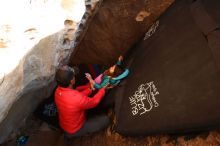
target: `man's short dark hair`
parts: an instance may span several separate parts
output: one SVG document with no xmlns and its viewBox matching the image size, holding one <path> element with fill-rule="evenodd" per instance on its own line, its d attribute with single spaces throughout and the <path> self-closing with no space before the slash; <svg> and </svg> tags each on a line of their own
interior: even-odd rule
<svg viewBox="0 0 220 146">
<path fill-rule="evenodd" d="M 76 68 L 71 68 L 67 66 L 64 66 L 60 68 L 56 71 L 55 78 L 58 85 L 65 88 L 68 87 L 71 81 L 75 76 L 77 73 L 78 72 Z"/>
</svg>

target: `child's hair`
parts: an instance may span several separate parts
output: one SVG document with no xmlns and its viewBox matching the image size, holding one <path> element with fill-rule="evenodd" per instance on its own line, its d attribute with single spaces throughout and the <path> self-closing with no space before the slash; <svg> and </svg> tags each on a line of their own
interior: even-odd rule
<svg viewBox="0 0 220 146">
<path fill-rule="evenodd" d="M 65 66 L 60 68 L 56 71 L 55 78 L 58 85 L 65 88 L 68 87 L 72 79 L 75 78 L 75 74 L 76 75 L 78 71 L 75 71 L 78 69 L 74 68 L 74 69 L 67 66 Z"/>
<path fill-rule="evenodd" d="M 123 68 L 118 65 L 116 65 L 113 73 L 110 72 L 110 67 L 107 71 L 106 69 L 106 75 L 113 77 L 116 77 L 123 73 L 124 69 L 121 69 Z"/>
</svg>

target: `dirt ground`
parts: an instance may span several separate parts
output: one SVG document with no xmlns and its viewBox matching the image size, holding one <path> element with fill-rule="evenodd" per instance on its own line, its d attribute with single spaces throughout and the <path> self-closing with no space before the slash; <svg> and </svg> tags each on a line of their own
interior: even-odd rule
<svg viewBox="0 0 220 146">
<path fill-rule="evenodd" d="M 158 135 L 154 136 L 134 137 L 128 137 L 120 135 L 112 130 L 111 125 L 105 130 L 95 134 L 74 139 L 66 140 L 60 130 L 50 126 L 46 123 L 40 120 L 35 117 L 31 117 L 26 121 L 26 125 L 20 129 L 19 133 L 16 133 L 16 137 L 23 135 L 29 136 L 27 143 L 23 146 L 220 146 L 220 128 L 212 131 L 201 132 L 196 134 L 178 135 Z M 16 142 L 16 138 L 11 138 L 8 142 L 0 146 L 18 146 Z"/>
</svg>

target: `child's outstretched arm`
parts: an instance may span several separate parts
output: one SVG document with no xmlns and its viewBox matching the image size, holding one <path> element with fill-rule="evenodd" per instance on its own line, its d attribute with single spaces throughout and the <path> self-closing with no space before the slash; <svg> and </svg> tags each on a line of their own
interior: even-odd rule
<svg viewBox="0 0 220 146">
<path fill-rule="evenodd" d="M 95 90 L 94 86 L 95 82 L 92 78 L 90 74 L 89 73 L 85 73 L 85 77 L 89 80 L 91 89 L 94 90 Z"/>
<path fill-rule="evenodd" d="M 90 74 L 89 73 L 85 73 L 86 77 L 89 81 L 92 89 L 95 90 L 96 89 L 100 89 L 107 85 L 109 83 L 109 79 L 107 78 L 103 80 L 100 81 L 100 83 L 98 83 L 94 80 L 92 78 Z"/>
</svg>

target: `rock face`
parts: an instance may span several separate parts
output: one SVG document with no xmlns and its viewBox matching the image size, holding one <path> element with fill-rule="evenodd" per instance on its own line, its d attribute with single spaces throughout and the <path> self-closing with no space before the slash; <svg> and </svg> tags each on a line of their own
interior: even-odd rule
<svg viewBox="0 0 220 146">
<path fill-rule="evenodd" d="M 63 31 L 47 37 L 43 39 L 35 46 L 32 49 L 24 58 L 20 60 L 19 65 L 13 70 L 9 73 L 4 75 L 1 82 L 0 91 L 0 122 L 1 120 L 0 129 L 0 142 L 8 136 L 11 131 L 16 129 L 23 120 L 35 109 L 37 105 L 43 98 L 48 97 L 52 92 L 55 86 L 54 82 L 54 76 L 55 70 L 61 60 L 66 57 L 69 51 L 68 46 L 62 46 L 62 41 Z"/>
<path fill-rule="evenodd" d="M 23 122 L 43 99 L 50 96 L 56 84 L 54 82 L 54 76 L 56 68 L 61 62 L 65 61 L 68 56 L 72 51 L 74 43 L 74 34 L 77 27 L 76 23 L 80 16 L 72 17 L 71 12 L 76 10 L 75 5 L 80 5 L 85 8 L 84 1 L 74 0 L 46 1 L 42 0 L 32 1 L 25 0 L 20 3 L 13 2 L 15 5 L 14 10 L 18 10 L 18 15 L 15 13 L 8 13 L 5 8 L 10 7 L 10 0 L 6 3 L 1 3 L 1 12 L 0 16 L 1 20 L 0 27 L 0 103 L 0 144 L 7 139 L 10 133 L 17 130 L 21 126 Z M 64 20 L 68 20 L 68 24 L 65 23 L 65 29 L 63 24 Z M 19 18 L 28 18 L 28 22 Z M 53 16 L 57 14 L 56 20 L 50 20 L 55 17 Z M 24 12 L 20 12 L 23 8 Z M 7 14 L 11 14 L 8 17 Z"/>
<path fill-rule="evenodd" d="M 130 1 L 122 0 L 107 0 L 102 2 L 99 10 L 92 20 L 87 31 L 85 36 L 79 44 L 75 49 L 70 60 L 71 64 L 90 63 L 105 65 L 111 64 L 117 59 L 120 54 L 124 55 L 131 47 L 137 43 L 147 30 L 150 26 L 174 0 L 128 0 Z"/>
</svg>

